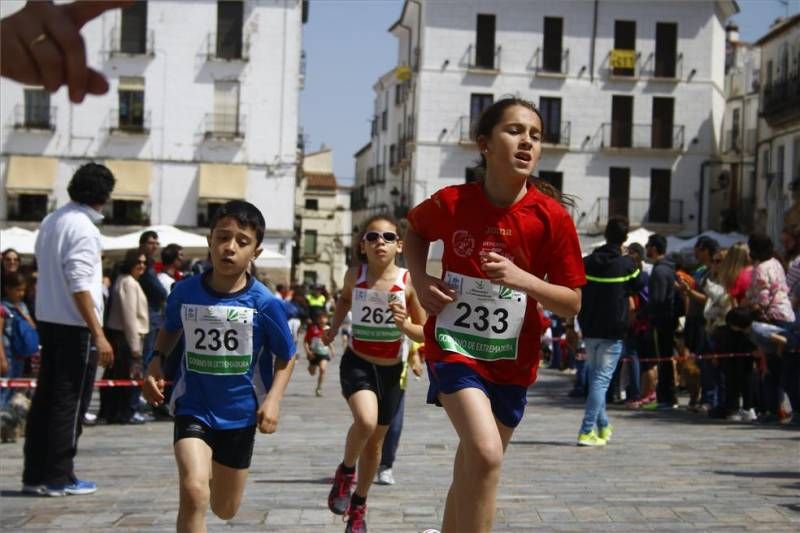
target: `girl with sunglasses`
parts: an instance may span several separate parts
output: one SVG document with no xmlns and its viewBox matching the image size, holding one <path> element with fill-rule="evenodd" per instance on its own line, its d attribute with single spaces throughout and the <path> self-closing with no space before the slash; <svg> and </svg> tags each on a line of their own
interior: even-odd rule
<svg viewBox="0 0 800 533">
<path fill-rule="evenodd" d="M 419 343 L 424 339 L 423 325 L 426 317 L 410 281 L 408 271 L 395 265 L 396 255 L 402 252 L 403 244 L 398 235 L 396 223 L 386 215 L 378 215 L 367 220 L 359 242 L 359 258 L 362 264 L 349 269 L 345 276 L 341 296 L 336 304 L 331 326 L 324 334 L 323 340 L 327 345 L 332 342 L 347 314 L 352 309 L 352 336 L 340 363 L 340 380 L 343 394 L 353 415 L 353 422 L 347 433 L 343 461 L 337 468 L 327 504 L 333 513 L 348 516 L 347 533 L 366 532 L 365 514 L 367 494 L 378 469 L 383 440 L 398 408 L 402 393 L 400 383 L 403 366 L 401 359 L 404 334 Z M 355 493 L 350 494 L 355 482 Z M 358 465 L 356 484 L 356 461 Z"/>
<path fill-rule="evenodd" d="M 406 248 L 408 265 L 423 307 L 431 316 L 425 325 L 426 353 L 430 382 L 428 402 L 443 406 L 460 440 L 443 517 L 442 533 L 491 531 L 495 510 L 495 498 L 504 453 L 526 405 L 527 388 L 536 380 L 542 325 L 536 303 L 565 318 L 578 313 L 585 276 L 576 229 L 556 190 L 532 175 L 541 157 L 542 118 L 532 103 L 514 97 L 500 100 L 485 110 L 478 122 L 475 138 L 483 159 L 478 168 L 485 176 L 482 181 L 444 188 L 410 211 Z M 426 263 L 430 242 L 443 240 L 442 279 L 426 274 Z"/>
</svg>

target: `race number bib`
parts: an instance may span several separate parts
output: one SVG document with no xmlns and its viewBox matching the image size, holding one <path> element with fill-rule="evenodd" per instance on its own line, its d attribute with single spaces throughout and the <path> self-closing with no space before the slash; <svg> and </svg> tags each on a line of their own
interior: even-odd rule
<svg viewBox="0 0 800 533">
<path fill-rule="evenodd" d="M 205 374 L 218 375 L 240 375 L 248 372 L 253 356 L 253 326 L 254 310 L 250 308 L 225 306 L 209 306 L 184 304 L 181 309 L 183 327 L 186 340 L 186 366 L 189 371 Z"/>
<path fill-rule="evenodd" d="M 352 314 L 352 332 L 353 338 L 364 341 L 383 342 L 395 342 L 402 338 L 402 333 L 395 324 L 392 311 L 389 307 L 390 303 L 398 302 L 405 306 L 405 296 L 403 292 L 393 292 L 359 288 L 353 290 Z"/>
<path fill-rule="evenodd" d="M 488 279 L 476 278 L 447 272 L 443 281 L 456 292 L 455 302 L 448 304 L 436 318 L 435 336 L 439 346 L 443 349 L 476 359 L 488 361 L 505 360 L 514 360 L 517 356 L 518 341 L 525 315 L 527 300 L 526 293 L 491 283 Z"/>
</svg>

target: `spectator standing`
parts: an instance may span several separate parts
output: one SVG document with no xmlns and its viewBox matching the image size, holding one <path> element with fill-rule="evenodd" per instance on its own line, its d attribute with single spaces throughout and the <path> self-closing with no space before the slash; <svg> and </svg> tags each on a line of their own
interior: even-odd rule
<svg viewBox="0 0 800 533">
<path fill-rule="evenodd" d="M 628 248 L 627 253 L 635 263 L 641 272 L 641 287 L 637 294 L 629 296 L 629 328 L 624 350 L 629 367 L 629 381 L 626 393 L 626 406 L 638 409 L 643 400 L 641 382 L 641 368 L 639 356 L 646 344 L 646 338 L 648 327 L 646 311 L 648 296 L 649 273 L 644 270 L 645 251 L 642 245 L 638 243 L 632 243 Z M 652 396 L 644 398 L 647 402 L 655 399 L 655 383 L 651 382 L 646 394 Z"/>
<path fill-rule="evenodd" d="M 656 389 L 656 399 L 660 409 L 669 409 L 677 407 L 673 362 L 674 336 L 677 325 L 676 310 L 676 279 L 674 264 L 666 258 L 666 238 L 659 234 L 651 234 L 645 246 L 647 257 L 655 263 L 649 279 L 648 288 L 649 298 L 648 302 L 649 332 L 652 348 L 649 352 L 648 357 L 659 359 L 656 366 L 658 377 Z"/>
<path fill-rule="evenodd" d="M 316 312 L 325 311 L 326 298 L 323 292 L 323 286 L 315 283 L 311 288 L 311 292 L 305 296 L 308 304 L 310 316 L 313 317 Z"/>
<path fill-rule="evenodd" d="M 36 331 L 36 325 L 24 301 L 24 297 L 26 290 L 26 278 L 18 271 L 6 273 L 2 280 L 2 287 L 3 297 L 2 304 L 3 314 L 0 320 L 0 329 L 3 335 L 4 353 L 8 366 L 6 374 L 8 378 L 20 378 L 30 374 L 30 360 L 39 355 L 39 340 Z M 13 395 L 15 389 L 0 389 L 0 407 L 5 406 Z"/>
<path fill-rule="evenodd" d="M 0 262 L 0 273 L 3 277 L 8 273 L 17 272 L 19 269 L 21 264 L 20 257 L 17 251 L 11 247 L 2 252 L 2 262 Z"/>
<path fill-rule="evenodd" d="M 142 379 L 143 375 L 142 359 L 143 337 L 148 333 L 149 325 L 147 299 L 138 281 L 147 268 L 147 258 L 141 250 L 135 249 L 127 251 L 120 270 L 120 275 L 112 286 L 106 330 L 115 354 L 114 365 L 104 370 L 103 379 Z M 100 394 L 101 402 L 99 416 L 106 419 L 109 423 L 140 424 L 145 422 L 145 418 L 134 409 L 140 393 L 140 387 L 110 387 L 101 389 Z"/>
<path fill-rule="evenodd" d="M 162 249 L 161 254 L 162 267 L 157 276 L 158 280 L 162 285 L 168 295 L 171 291 L 172 287 L 174 283 L 182 279 L 182 274 L 180 269 L 184 261 L 183 249 L 180 245 L 172 243 Z"/>
<path fill-rule="evenodd" d="M 88 163 L 77 170 L 68 187 L 70 202 L 47 216 L 42 222 L 35 246 L 39 275 L 37 295 L 38 325 L 42 348 L 39 378 L 27 421 L 24 451 L 23 492 L 38 495 L 60 496 L 68 494 L 88 494 L 96 491 L 96 484 L 76 478 L 73 463 L 82 426 L 82 422 L 91 394 L 97 363 L 107 367 L 113 363 L 113 351 L 102 329 L 103 306 L 100 232 L 95 225 L 104 218 L 100 211 L 111 195 L 115 181 L 111 172 L 103 165 Z"/>
<path fill-rule="evenodd" d="M 157 276 L 156 265 L 156 259 L 160 246 L 157 233 L 149 229 L 140 235 L 139 244 L 140 248 L 147 257 L 148 263 L 146 271 L 140 276 L 138 280 L 147 298 L 148 305 L 149 333 L 145 336 L 143 346 L 144 368 L 148 368 L 157 332 L 163 324 L 163 310 L 168 293 Z"/>
<path fill-rule="evenodd" d="M 603 446 L 610 440 L 613 430 L 606 414 L 606 392 L 623 350 L 623 341 L 628 330 L 629 320 L 629 296 L 637 293 L 641 287 L 640 271 L 633 259 L 622 254 L 622 245 L 627 238 L 628 222 L 625 217 L 611 217 L 605 228 L 606 244 L 596 249 L 584 259 L 587 283 L 583 290 L 581 310 L 578 316 L 583 330 L 589 376 L 589 392 L 577 442 L 578 446 Z"/>
</svg>

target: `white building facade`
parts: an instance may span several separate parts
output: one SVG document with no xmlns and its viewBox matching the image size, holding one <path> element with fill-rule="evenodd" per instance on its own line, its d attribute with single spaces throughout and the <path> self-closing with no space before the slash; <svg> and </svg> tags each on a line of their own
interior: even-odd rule
<svg viewBox="0 0 800 533">
<path fill-rule="evenodd" d="M 0 83 L 2 135 L 0 218 L 3 224 L 36 223 L 49 211 L 67 202 L 66 184 L 80 164 L 90 161 L 105 163 L 114 173 L 118 181 L 109 207 L 105 231 L 114 231 L 109 226 L 135 227 L 154 223 L 203 228 L 219 205 L 231 199 L 246 199 L 260 208 L 268 221 L 264 247 L 285 257 L 269 266 L 276 281 L 288 281 L 293 230 L 295 177 L 297 169 L 298 108 L 301 68 L 301 31 L 306 5 L 300 0 L 251 0 L 220 2 L 213 0 L 166 0 L 154 2 L 138 1 L 125 10 L 112 10 L 84 26 L 88 63 L 106 75 L 111 88 L 105 96 L 87 98 L 81 105 L 71 105 L 64 87 L 52 95 L 34 87 L 26 87 L 4 79 Z M 2 17 L 22 8 L 23 2 L 1 2 Z"/>
<path fill-rule="evenodd" d="M 351 256 L 351 233 L 350 188 L 339 186 L 333 172 L 332 150 L 324 148 L 317 152 L 306 154 L 303 160 L 302 176 L 296 189 L 295 228 L 297 245 L 294 252 L 294 282 L 324 285 L 333 291 L 341 287 Z"/>
<path fill-rule="evenodd" d="M 544 150 L 537 174 L 577 200 L 572 216 L 581 231 L 600 232 L 610 214 L 626 214 L 634 226 L 644 224 L 668 233 L 693 233 L 708 226 L 709 180 L 701 176 L 704 162 L 715 158 L 724 111 L 725 20 L 739 9 L 733 1 L 664 1 L 640 3 L 619 1 L 495 2 L 490 0 L 438 1 L 405 1 L 401 18 L 389 29 L 398 39 L 398 69 L 376 83 L 376 114 L 371 145 L 376 176 L 385 167 L 386 182 L 373 185 L 383 196 L 366 205 L 367 210 L 389 206 L 398 216 L 442 187 L 475 179 L 472 169 L 479 156 L 469 131 L 483 109 L 503 96 L 516 95 L 536 103 L 544 119 Z"/>
</svg>

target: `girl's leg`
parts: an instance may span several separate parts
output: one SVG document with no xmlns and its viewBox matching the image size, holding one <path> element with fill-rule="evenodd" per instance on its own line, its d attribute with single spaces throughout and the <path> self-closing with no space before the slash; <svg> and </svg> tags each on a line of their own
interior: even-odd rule
<svg viewBox="0 0 800 533">
<path fill-rule="evenodd" d="M 202 533 L 206 531 L 205 515 L 210 499 L 210 492 L 209 483 L 212 471 L 211 462 L 212 450 L 203 440 L 196 438 L 184 438 L 177 441 L 174 446 L 174 450 L 179 474 L 179 506 L 176 529 L 178 533 Z"/>
<path fill-rule="evenodd" d="M 229 520 L 234 517 L 240 505 L 246 482 L 249 470 L 233 468 L 212 461 L 212 477 L 210 485 L 210 502 L 211 508 L 215 515 L 224 520 Z"/>
<path fill-rule="evenodd" d="M 321 392 L 327 369 L 328 361 L 323 359 L 319 363 L 319 371 L 317 385 L 317 391 L 318 395 Z"/>
<path fill-rule="evenodd" d="M 363 448 L 358 460 L 357 477 L 357 484 L 354 493 L 359 496 L 365 499 L 372 484 L 378 469 L 383 441 L 389 426 L 385 425 L 378 425 L 373 433 L 369 438 Z"/>
<path fill-rule="evenodd" d="M 456 455 L 453 480 L 448 497 L 442 533 L 491 531 L 495 510 L 495 497 L 503 458 L 504 446 L 502 435 L 494 418 L 489 400 L 481 390 L 474 388 L 466 388 L 451 394 L 440 394 L 439 398 L 460 438 L 459 448 Z M 455 504 L 458 508 L 450 509 Z"/>
<path fill-rule="evenodd" d="M 360 390 L 350 396 L 348 401 L 353 417 L 353 422 L 349 429 L 346 439 L 343 463 L 346 468 L 354 467 L 366 444 L 377 428 L 378 410 L 378 400 L 376 394 L 369 390 Z"/>
</svg>

